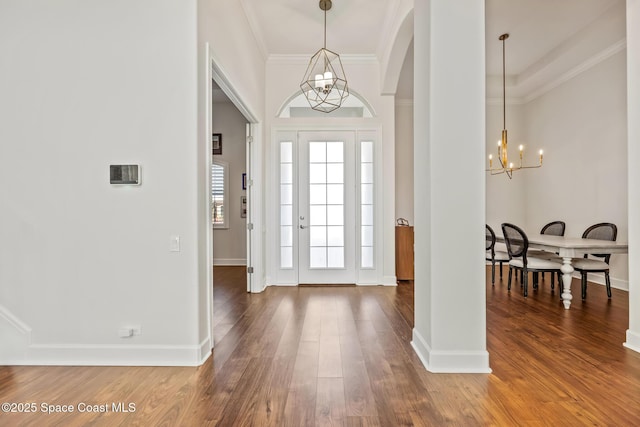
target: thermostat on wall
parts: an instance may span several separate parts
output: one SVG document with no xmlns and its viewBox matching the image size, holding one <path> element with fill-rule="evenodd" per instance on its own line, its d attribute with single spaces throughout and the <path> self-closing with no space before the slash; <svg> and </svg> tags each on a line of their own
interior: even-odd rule
<svg viewBox="0 0 640 427">
<path fill-rule="evenodd" d="M 124 184 L 129 185 L 140 185 L 140 165 L 110 165 L 110 183 L 120 185 Z"/>
</svg>

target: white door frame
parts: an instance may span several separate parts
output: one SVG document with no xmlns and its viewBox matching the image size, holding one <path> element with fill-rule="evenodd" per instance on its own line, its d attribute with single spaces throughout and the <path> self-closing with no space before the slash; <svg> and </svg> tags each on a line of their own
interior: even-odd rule
<svg viewBox="0 0 640 427">
<path fill-rule="evenodd" d="M 262 192 L 254 190 L 263 187 L 261 162 L 263 154 L 262 145 L 262 126 L 257 117 L 248 107 L 233 88 L 228 77 L 215 62 L 209 43 L 205 43 L 207 65 L 205 76 L 205 103 L 205 141 L 203 141 L 205 148 L 205 167 L 207 172 L 204 177 L 206 181 L 204 186 L 206 193 L 206 215 L 201 216 L 203 223 L 200 229 L 205 230 L 205 276 L 206 314 L 207 336 L 210 342 L 211 350 L 214 346 L 213 321 L 214 314 L 213 309 L 214 305 L 213 296 L 213 228 L 211 224 L 211 170 L 212 160 L 210 155 L 212 148 L 211 136 L 212 132 L 212 80 L 214 80 L 248 122 L 247 131 L 252 135 L 252 142 L 247 144 L 247 173 L 252 172 L 246 177 L 251 184 L 247 188 L 247 199 L 252 201 L 247 207 L 247 223 L 255 224 L 251 234 L 247 231 L 247 261 L 251 259 L 253 270 L 249 292 L 262 292 L 265 288 L 265 275 L 262 260 L 262 231 L 260 225 L 262 221 Z"/>
</svg>

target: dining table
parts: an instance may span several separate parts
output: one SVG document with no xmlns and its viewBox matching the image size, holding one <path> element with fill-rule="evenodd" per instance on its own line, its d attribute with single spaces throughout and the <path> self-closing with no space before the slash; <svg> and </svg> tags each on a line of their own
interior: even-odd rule
<svg viewBox="0 0 640 427">
<path fill-rule="evenodd" d="M 527 235 L 529 242 L 529 249 L 535 249 L 547 251 L 555 253 L 562 258 L 562 264 L 561 268 L 562 276 L 562 291 L 561 295 L 563 304 L 565 309 L 569 309 L 573 298 L 571 290 L 572 277 L 574 270 L 572 263 L 573 258 L 582 257 L 586 254 L 621 254 L 628 253 L 628 243 L 624 242 L 589 239 L 578 237 L 558 236 L 539 234 L 534 235 Z M 496 236 L 496 240 L 504 243 L 505 241 L 503 236 Z"/>
</svg>

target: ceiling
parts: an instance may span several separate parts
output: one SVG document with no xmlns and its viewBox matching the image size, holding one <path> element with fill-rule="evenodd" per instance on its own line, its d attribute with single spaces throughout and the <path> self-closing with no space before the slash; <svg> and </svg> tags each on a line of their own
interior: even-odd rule
<svg viewBox="0 0 640 427">
<path fill-rule="evenodd" d="M 318 0 L 241 0 L 250 25 L 259 44 L 266 55 L 311 55 L 322 46 L 324 34 L 323 26 L 325 13 L 320 9 Z M 342 54 L 376 54 L 385 37 L 385 33 L 392 22 L 399 4 L 399 0 L 333 0 L 332 7 L 327 13 L 327 48 Z"/>
<path fill-rule="evenodd" d="M 486 0 L 486 68 L 488 77 L 501 75 L 502 45 L 498 38 L 500 34 L 508 32 L 510 36 L 506 42 L 507 62 L 507 74 L 511 77 L 510 86 L 524 86 L 519 96 L 525 95 L 547 80 L 576 66 L 619 39 L 620 34 L 611 35 L 606 41 L 596 37 L 597 33 L 606 30 L 606 25 L 598 22 L 608 20 L 610 26 L 620 26 L 620 13 L 622 13 L 622 28 L 618 29 L 624 39 L 624 0 Z M 311 55 L 322 46 L 324 13 L 319 7 L 317 0 L 241 0 L 246 16 L 265 58 L 271 55 Z M 381 56 L 390 40 L 390 31 L 401 0 L 333 0 L 333 6 L 327 13 L 327 48 L 342 54 L 356 55 L 360 54 Z M 405 84 L 398 88 L 397 98 L 412 98 L 412 79 L 401 79 Z M 404 67 L 412 67 L 414 50 L 410 49 Z M 403 70 L 403 76 L 413 76 L 412 70 Z M 590 47 L 582 46 L 589 42 Z"/>
</svg>

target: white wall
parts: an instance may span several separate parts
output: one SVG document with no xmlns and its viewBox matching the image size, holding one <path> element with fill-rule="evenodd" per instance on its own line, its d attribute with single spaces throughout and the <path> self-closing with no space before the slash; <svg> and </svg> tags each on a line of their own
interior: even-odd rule
<svg viewBox="0 0 640 427">
<path fill-rule="evenodd" d="M 65 0 L 55 2 L 4 0 L 0 11 L 0 60 L 0 149 L 3 166 L 0 170 L 0 233 L 3 242 L 0 252 L 0 332 L 18 334 L 30 331 L 30 345 L 12 352 L 11 363 L 108 364 L 197 364 L 201 361 L 198 307 L 196 187 L 197 133 L 196 2 L 192 0 L 86 2 Z M 109 184 L 109 164 L 140 163 L 142 170 L 142 186 L 118 187 Z M 126 339 L 117 337 L 118 328 L 141 325 L 141 335 Z M 181 252 L 169 252 L 169 236 L 180 236 Z"/>
<path fill-rule="evenodd" d="M 396 103 L 395 114 L 396 129 L 395 140 L 395 173 L 396 183 L 395 218 L 406 218 L 412 226 L 414 222 L 414 171 L 413 122 L 413 102 L 405 101 L 399 101 Z"/>
<path fill-rule="evenodd" d="M 579 237 L 588 226 L 600 222 L 612 222 L 618 226 L 618 241 L 628 241 L 627 212 L 627 169 L 626 52 L 622 51 L 527 104 L 524 111 L 528 144 L 546 150 L 543 169 L 527 171 L 525 187 L 526 230 L 538 230 L 546 223 L 553 220 L 564 220 L 567 225 L 565 235 Z M 615 287 L 627 288 L 628 278 L 628 255 L 613 255 L 611 259 L 611 276 Z"/>
<path fill-rule="evenodd" d="M 246 120 L 234 105 L 229 102 L 213 103 L 213 133 L 222 133 L 222 155 L 215 155 L 213 159 L 225 161 L 229 164 L 228 183 L 229 198 L 228 203 L 228 211 L 229 229 L 215 228 L 213 234 L 213 257 L 215 265 L 246 265 L 246 218 L 242 218 L 240 214 L 240 200 L 242 196 L 246 196 L 246 190 L 242 190 L 242 174 L 246 172 Z"/>
<path fill-rule="evenodd" d="M 262 121 L 264 116 L 265 96 L 265 58 L 259 48 L 253 35 L 240 1 L 216 0 L 198 0 L 199 28 L 199 46 L 201 50 L 207 41 L 210 45 L 212 58 L 217 67 L 225 76 L 237 95 L 258 121 Z"/>
</svg>

